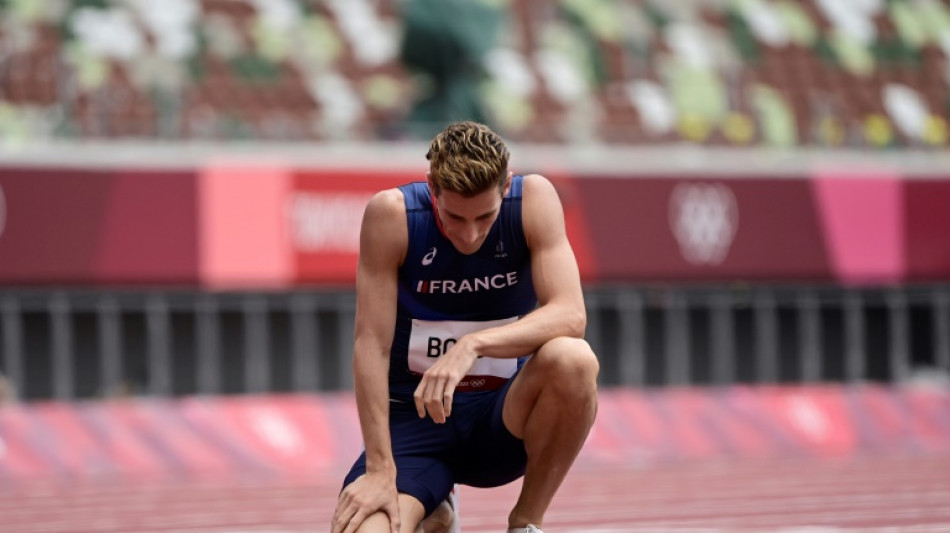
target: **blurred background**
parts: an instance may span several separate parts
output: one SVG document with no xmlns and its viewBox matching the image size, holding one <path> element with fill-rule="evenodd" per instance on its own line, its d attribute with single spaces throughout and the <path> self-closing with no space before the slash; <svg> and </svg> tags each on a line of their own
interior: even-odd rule
<svg viewBox="0 0 950 533">
<path fill-rule="evenodd" d="M 589 340 L 601 358 L 602 411 L 577 469 L 595 476 L 632 469 L 636 475 L 676 480 L 675 465 L 745 464 L 663 486 L 678 494 L 684 486 L 755 487 L 703 520 L 678 515 L 689 504 L 648 519 L 644 508 L 624 516 L 609 494 L 583 504 L 614 512 L 611 532 L 710 526 L 709 531 L 769 531 L 809 524 L 858 531 L 946 531 L 950 469 L 950 1 L 932 0 L 1 0 L 0 16 L 0 493 L 12 496 L 0 508 L 12 531 L 322 531 L 340 480 L 361 443 L 352 395 L 353 287 L 362 209 L 376 190 L 425 178 L 427 142 L 451 120 L 478 120 L 501 132 L 512 150 L 511 171 L 544 174 L 558 186 L 586 291 Z M 774 520 L 750 521 L 743 505 L 763 491 L 782 489 L 775 470 L 741 474 L 763 461 L 809 460 L 781 475 L 854 480 L 881 498 L 901 487 L 914 496 L 879 517 L 850 487 L 828 489 L 846 497 L 837 512 L 814 503 L 810 522 L 762 511 Z M 492 498 L 469 495 L 468 531 L 500 530 L 512 494 Z M 565 512 L 553 524 L 590 530 L 581 514 Z M 613 496 L 637 486 L 632 480 L 616 485 Z M 565 488 L 564 509 L 581 500 Z M 240 515 L 256 503 L 271 511 Z M 479 523 L 484 510 L 499 522 Z"/>
</svg>

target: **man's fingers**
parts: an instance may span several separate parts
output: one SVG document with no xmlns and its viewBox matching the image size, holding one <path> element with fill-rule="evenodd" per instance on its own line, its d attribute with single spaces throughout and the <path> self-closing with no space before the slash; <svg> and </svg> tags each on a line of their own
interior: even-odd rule
<svg viewBox="0 0 950 533">
<path fill-rule="evenodd" d="M 389 515 L 392 533 L 399 533 L 401 525 L 399 516 L 399 512 L 398 505 L 391 505 L 387 510 L 387 514 Z"/>
<path fill-rule="evenodd" d="M 437 423 L 444 423 L 446 418 L 446 411 L 444 403 L 445 397 L 445 393 L 447 389 L 446 385 L 448 380 L 445 376 L 440 376 L 436 379 L 434 388 L 427 391 L 429 394 L 427 406 L 430 414 Z"/>
<path fill-rule="evenodd" d="M 444 387 L 441 380 L 434 378 L 430 375 L 424 375 L 414 394 L 414 400 L 419 418 L 424 418 L 427 412 L 432 419 L 438 423 L 444 422 L 444 418 L 442 406 L 442 391 Z"/>
<path fill-rule="evenodd" d="M 346 522 L 343 517 L 345 517 L 347 505 L 344 501 L 345 496 L 341 495 L 340 499 L 331 521 L 331 533 L 340 533 L 345 526 Z"/>
<path fill-rule="evenodd" d="M 433 395 L 432 402 L 437 405 L 443 421 L 451 415 L 453 401 L 454 399 L 454 392 L 458 384 L 458 379 L 448 376 L 442 376 L 439 380 L 439 386 L 437 390 L 437 395 Z"/>
<path fill-rule="evenodd" d="M 443 399 L 442 403 L 444 408 L 445 418 L 449 417 L 451 414 L 454 395 L 454 387 L 445 386 L 443 393 Z"/>
<path fill-rule="evenodd" d="M 332 520 L 332 533 L 344 533 L 349 525 L 351 524 L 354 512 L 348 503 L 344 503 L 343 505 L 337 507 L 337 509 Z"/>
<path fill-rule="evenodd" d="M 419 418 L 424 418 L 426 414 L 425 404 L 426 398 L 426 388 L 429 386 L 428 381 L 424 375 L 422 380 L 415 391 L 413 397 Z"/>
<path fill-rule="evenodd" d="M 444 423 L 447 417 L 451 415 L 452 405 L 454 398 L 454 392 L 458 382 L 446 375 L 438 375 L 427 373 L 422 378 L 413 396 L 418 415 L 421 419 L 428 413 L 436 423 Z"/>
<path fill-rule="evenodd" d="M 357 529 L 368 516 L 365 512 L 361 510 L 357 510 L 350 518 L 343 533 L 355 533 Z"/>
</svg>

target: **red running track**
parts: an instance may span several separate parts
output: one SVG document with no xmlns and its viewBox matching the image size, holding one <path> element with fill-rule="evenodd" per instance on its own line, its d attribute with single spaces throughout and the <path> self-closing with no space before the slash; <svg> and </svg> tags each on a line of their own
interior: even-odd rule
<svg viewBox="0 0 950 533">
<path fill-rule="evenodd" d="M 950 454 L 916 456 L 860 457 L 836 460 L 805 458 L 759 461 L 709 461 L 645 466 L 581 463 L 572 471 L 549 511 L 545 528 L 548 533 L 766 533 L 931 533 L 950 532 Z M 249 533 L 327 532 L 340 477 L 337 471 L 318 478 L 300 479 L 165 480 L 161 482 L 129 484 L 105 483 L 77 485 L 52 481 L 0 486 L 0 530 L 4 533 L 104 533 L 108 532 Z M 506 514 L 519 489 L 518 483 L 492 490 L 461 488 L 462 533 L 504 532 Z"/>
</svg>

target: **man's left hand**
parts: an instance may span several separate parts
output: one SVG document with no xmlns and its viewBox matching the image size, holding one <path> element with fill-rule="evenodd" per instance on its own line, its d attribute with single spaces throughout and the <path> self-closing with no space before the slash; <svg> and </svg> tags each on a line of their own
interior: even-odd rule
<svg viewBox="0 0 950 533">
<path fill-rule="evenodd" d="M 424 418 L 427 412 L 436 423 L 444 423 L 447 417 L 451 415 L 451 411 L 455 390 L 459 383 L 471 368 L 477 358 L 475 351 L 469 348 L 469 344 L 464 336 L 441 356 L 423 375 L 420 383 L 414 393 L 414 400 L 419 417 Z"/>
</svg>

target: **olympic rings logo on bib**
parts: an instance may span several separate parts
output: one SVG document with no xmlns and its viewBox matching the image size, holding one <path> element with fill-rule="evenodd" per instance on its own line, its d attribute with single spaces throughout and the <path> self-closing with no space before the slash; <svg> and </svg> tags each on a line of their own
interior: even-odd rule
<svg viewBox="0 0 950 533">
<path fill-rule="evenodd" d="M 484 389 L 488 381 L 484 378 L 472 378 L 474 379 L 464 380 L 459 383 L 458 388 L 463 388 L 467 389 L 476 390 Z"/>
</svg>

